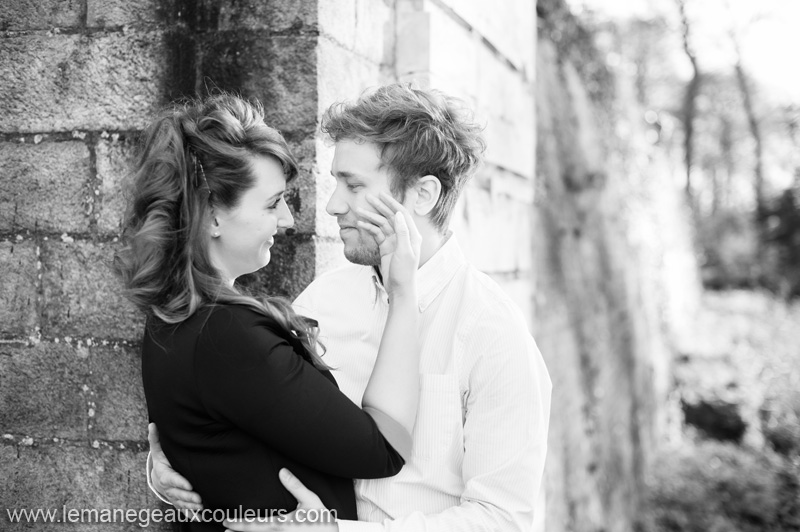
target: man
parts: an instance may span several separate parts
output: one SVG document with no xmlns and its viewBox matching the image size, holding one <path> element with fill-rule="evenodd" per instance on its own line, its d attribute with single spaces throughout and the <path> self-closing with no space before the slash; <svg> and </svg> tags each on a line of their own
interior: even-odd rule
<svg viewBox="0 0 800 532">
<path fill-rule="evenodd" d="M 333 367 L 340 389 L 358 405 L 373 367 L 388 309 L 388 300 L 381 281 L 379 248 L 370 233 L 357 226 L 371 208 L 365 197 L 389 190 L 411 213 L 423 240 L 417 281 L 421 319 L 420 403 L 413 435 L 413 455 L 396 477 L 356 481 L 359 522 L 338 521 L 338 529 L 410 532 L 486 530 L 499 531 L 530 531 L 545 460 L 551 385 L 544 363 L 518 309 L 493 281 L 468 264 L 447 227 L 460 191 L 479 163 L 484 146 L 479 127 L 471 121 L 456 100 L 435 91 L 423 91 L 395 83 L 361 97 L 355 104 L 333 106 L 324 114 L 322 128 L 336 144 L 332 168 L 337 186 L 325 209 L 338 220 L 345 256 L 352 264 L 320 276 L 294 302 L 299 313 L 317 318 L 327 353 L 324 360 Z M 198 496 L 179 489 L 189 487 L 184 478 L 176 479 L 162 455 L 157 454 L 154 481 L 184 507 L 197 508 Z M 313 505 L 313 495 L 291 478 L 286 484 L 302 505 Z M 256 530 L 258 525 L 242 526 L 228 525 L 235 530 Z"/>
</svg>

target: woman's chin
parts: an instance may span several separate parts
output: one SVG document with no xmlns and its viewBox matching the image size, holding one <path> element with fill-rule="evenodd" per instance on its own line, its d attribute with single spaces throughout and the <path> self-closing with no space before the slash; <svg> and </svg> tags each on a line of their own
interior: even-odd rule
<svg viewBox="0 0 800 532">
<path fill-rule="evenodd" d="M 265 254 L 262 256 L 261 261 L 260 260 L 261 266 L 257 269 L 259 270 L 263 269 L 265 267 L 270 264 L 271 258 L 271 254 L 269 250 L 267 250 Z"/>
</svg>

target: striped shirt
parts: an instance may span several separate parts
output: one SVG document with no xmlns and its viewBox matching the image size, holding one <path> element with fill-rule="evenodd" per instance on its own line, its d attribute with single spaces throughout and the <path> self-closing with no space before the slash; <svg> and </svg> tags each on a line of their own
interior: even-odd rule
<svg viewBox="0 0 800 532">
<path fill-rule="evenodd" d="M 338 521 L 341 532 L 362 530 L 407 532 L 528 531 L 544 516 L 534 515 L 545 462 L 551 385 L 543 359 L 527 329 L 523 315 L 494 281 L 467 263 L 454 237 L 449 239 L 418 271 L 418 297 L 421 322 L 420 402 L 413 435 L 412 456 L 398 475 L 390 478 L 355 481 L 359 521 Z M 332 367 L 341 391 L 359 405 L 375 361 L 389 308 L 387 295 L 374 270 L 368 266 L 348 265 L 318 277 L 294 302 L 297 312 L 319 320 L 321 340 L 328 350 L 323 360 Z"/>
</svg>

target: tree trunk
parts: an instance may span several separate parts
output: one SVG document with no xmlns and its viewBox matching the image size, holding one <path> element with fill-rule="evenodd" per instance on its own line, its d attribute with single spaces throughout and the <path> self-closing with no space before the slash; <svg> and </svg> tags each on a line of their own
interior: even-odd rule
<svg viewBox="0 0 800 532">
<path fill-rule="evenodd" d="M 680 13 L 683 48 L 692 66 L 693 76 L 686 88 L 683 105 L 684 141 L 685 168 L 686 172 L 686 184 L 685 191 L 687 200 L 693 213 L 697 215 L 692 186 L 691 173 L 694 155 L 693 145 L 694 139 L 694 122 L 697 111 L 697 99 L 701 86 L 701 74 L 696 56 L 690 44 L 690 26 L 685 8 L 686 0 L 675 0 Z"/>
<path fill-rule="evenodd" d="M 755 111 L 753 103 L 753 96 L 749 86 L 747 76 L 742 65 L 738 45 L 736 46 L 737 56 L 737 61 L 735 68 L 738 84 L 742 95 L 745 112 L 747 116 L 750 132 L 754 140 L 754 156 L 755 160 L 754 175 L 755 180 L 754 186 L 756 201 L 756 219 L 757 227 L 761 230 L 765 224 L 766 202 L 764 187 L 763 142 L 760 126 Z"/>
</svg>

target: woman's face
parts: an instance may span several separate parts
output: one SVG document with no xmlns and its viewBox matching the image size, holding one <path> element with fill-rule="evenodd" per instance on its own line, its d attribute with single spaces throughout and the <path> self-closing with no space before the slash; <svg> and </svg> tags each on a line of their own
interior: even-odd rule
<svg viewBox="0 0 800 532">
<path fill-rule="evenodd" d="M 230 209 L 215 207 L 209 236 L 210 242 L 209 251 L 212 264 L 218 269 L 225 280 L 232 284 L 237 277 L 257 270 L 267 265 L 270 260 L 270 249 L 274 242 L 274 237 L 278 229 L 291 227 L 294 221 L 284 197 L 286 183 L 283 170 L 279 162 L 271 157 L 258 156 L 251 159 L 251 171 L 254 178 L 253 186 L 243 193 L 237 206 Z"/>
</svg>

